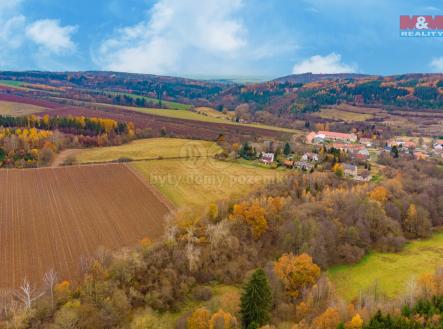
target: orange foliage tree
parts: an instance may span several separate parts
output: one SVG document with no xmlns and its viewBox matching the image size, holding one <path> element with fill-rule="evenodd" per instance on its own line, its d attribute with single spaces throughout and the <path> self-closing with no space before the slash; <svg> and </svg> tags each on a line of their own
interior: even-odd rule
<svg viewBox="0 0 443 329">
<path fill-rule="evenodd" d="M 307 254 L 303 254 L 296 256 L 292 254 L 285 254 L 279 258 L 279 260 L 275 263 L 274 268 L 276 274 L 282 283 L 289 295 L 293 297 L 298 297 L 301 290 L 314 284 L 319 278 L 321 272 L 319 267 L 313 262 L 311 257 Z"/>
<path fill-rule="evenodd" d="M 209 328 L 209 324 L 210 316 L 209 312 L 206 308 L 202 307 L 195 310 L 189 318 L 187 322 L 187 328 L 190 329 L 207 329 Z"/>
<path fill-rule="evenodd" d="M 240 220 L 245 222 L 249 226 L 254 237 L 256 239 L 260 238 L 268 229 L 268 224 L 267 220 L 265 216 L 265 210 L 260 204 L 257 199 L 251 203 L 244 202 L 234 205 L 232 214 L 231 214 L 230 218 L 234 220 Z"/>
<path fill-rule="evenodd" d="M 388 197 L 388 193 L 387 189 L 382 186 L 379 186 L 375 188 L 370 192 L 369 193 L 369 198 L 383 204 L 387 201 Z"/>
<path fill-rule="evenodd" d="M 209 322 L 209 329 L 233 329 L 237 328 L 237 322 L 236 318 L 231 315 L 231 314 L 220 309 L 219 311 L 213 314 Z"/>
<path fill-rule="evenodd" d="M 334 308 L 331 308 L 331 307 L 317 317 L 313 322 L 314 328 L 319 329 L 336 329 L 337 327 L 340 323 L 340 315 L 338 311 Z"/>
</svg>

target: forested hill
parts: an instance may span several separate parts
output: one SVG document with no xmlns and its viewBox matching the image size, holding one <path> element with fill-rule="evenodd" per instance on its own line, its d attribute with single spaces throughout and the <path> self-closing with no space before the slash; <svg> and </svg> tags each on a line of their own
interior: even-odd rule
<svg viewBox="0 0 443 329">
<path fill-rule="evenodd" d="M 278 78 L 272 81 L 283 83 L 304 83 L 315 82 L 324 80 L 328 80 L 332 81 L 341 80 L 360 79 L 370 77 L 369 75 L 361 74 L 350 73 L 334 74 L 322 74 L 304 73 L 302 74 L 294 74 L 283 77 Z"/>
<path fill-rule="evenodd" d="M 311 74 L 291 75 L 263 83 L 243 84 L 226 81 L 212 81 L 153 75 L 106 72 L 0 72 L 0 80 L 15 81 L 61 87 L 70 92 L 79 92 L 103 90 L 125 92 L 198 106 L 205 105 L 223 109 L 233 110 L 239 106 L 246 104 L 253 117 L 257 112 L 268 113 L 277 117 L 289 118 L 295 114 L 318 111 L 321 107 L 345 103 L 360 105 L 378 106 L 386 108 L 398 108 L 406 110 L 439 109 L 443 108 L 443 74 L 410 74 L 384 77 L 355 74 Z"/>
</svg>

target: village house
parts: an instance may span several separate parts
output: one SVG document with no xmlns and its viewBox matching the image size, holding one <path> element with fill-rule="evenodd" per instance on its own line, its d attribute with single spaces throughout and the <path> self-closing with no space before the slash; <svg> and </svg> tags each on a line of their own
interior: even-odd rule
<svg viewBox="0 0 443 329">
<path fill-rule="evenodd" d="M 439 139 L 441 140 L 436 140 L 434 144 L 433 145 L 434 150 L 439 151 L 443 151 L 443 139 Z"/>
<path fill-rule="evenodd" d="M 352 157 L 359 160 L 368 160 L 370 158 L 370 154 L 368 150 L 365 148 L 364 148 L 357 151 L 353 151 L 352 153 Z"/>
<path fill-rule="evenodd" d="M 351 152 L 357 152 L 362 150 L 366 148 L 362 145 L 358 144 L 338 143 L 333 143 L 332 146 L 333 148 L 344 151 Z"/>
<path fill-rule="evenodd" d="M 294 165 L 295 167 L 302 170 L 309 171 L 313 169 L 314 167 L 315 166 L 311 163 L 304 161 L 297 161 L 299 162 L 295 162 Z"/>
<path fill-rule="evenodd" d="M 367 147 L 372 147 L 373 145 L 373 140 L 369 138 L 360 138 L 359 143 Z"/>
<path fill-rule="evenodd" d="M 356 181 L 367 182 L 371 180 L 372 178 L 372 176 L 368 170 L 363 170 L 354 177 L 354 178 Z"/>
<path fill-rule="evenodd" d="M 261 157 L 261 161 L 265 164 L 272 164 L 274 161 L 274 153 L 267 153 L 263 152 Z"/>
<path fill-rule="evenodd" d="M 318 154 L 307 152 L 309 153 L 305 153 L 301 158 L 302 162 L 303 161 L 318 162 L 319 160 Z"/>
<path fill-rule="evenodd" d="M 309 132 L 311 133 L 307 134 L 305 140 L 307 144 L 312 144 L 317 134 L 314 132 Z"/>
<path fill-rule="evenodd" d="M 390 147 L 396 146 L 400 148 L 407 149 L 412 149 L 416 148 L 416 144 L 415 143 L 411 141 L 407 141 L 402 139 L 392 139 L 387 142 L 387 145 Z"/>
<path fill-rule="evenodd" d="M 349 177 L 353 177 L 353 178 L 357 176 L 358 174 L 358 169 L 356 165 L 348 164 L 343 164 L 343 171 L 345 176 Z"/>
<path fill-rule="evenodd" d="M 355 134 L 351 133 L 352 134 L 335 132 L 325 131 L 320 131 L 316 134 L 319 136 L 324 136 L 324 139 L 330 141 L 334 141 L 351 142 L 355 142 L 357 141 L 357 137 Z"/>
<path fill-rule="evenodd" d="M 310 132 L 306 137 L 306 143 L 308 144 L 312 144 L 321 143 L 325 141 L 330 141 L 351 142 L 355 142 L 357 141 L 357 137 L 355 134 L 351 133 L 351 134 L 335 132 L 325 131 L 318 131 L 317 133 L 313 132 Z"/>
</svg>

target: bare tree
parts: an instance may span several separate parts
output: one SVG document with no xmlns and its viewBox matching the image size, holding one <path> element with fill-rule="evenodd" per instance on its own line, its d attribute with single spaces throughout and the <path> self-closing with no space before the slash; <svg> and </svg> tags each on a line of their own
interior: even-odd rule
<svg viewBox="0 0 443 329">
<path fill-rule="evenodd" d="M 415 303 L 417 295 L 417 291 L 418 287 L 417 282 L 415 278 L 410 278 L 406 283 L 405 301 L 411 308 Z"/>
<path fill-rule="evenodd" d="M 95 258 L 100 264 L 104 265 L 108 263 L 111 257 L 111 253 L 103 246 L 99 246 L 96 251 L 95 254 Z"/>
<path fill-rule="evenodd" d="M 188 261 L 189 270 L 192 272 L 196 271 L 198 268 L 198 264 L 200 259 L 200 255 L 201 253 L 200 249 L 195 246 L 192 242 L 188 242 L 185 249 L 185 254 Z"/>
<path fill-rule="evenodd" d="M 222 221 L 216 224 L 209 224 L 207 227 L 207 233 L 211 248 L 211 250 L 219 246 L 225 240 L 229 233 L 229 223 L 225 220 Z"/>
<path fill-rule="evenodd" d="M 58 277 L 57 272 L 54 271 L 54 269 L 52 269 L 50 270 L 44 274 L 43 280 L 45 285 L 49 290 L 51 297 L 51 302 L 52 310 L 54 310 L 54 287 L 55 285 L 58 281 Z"/>
<path fill-rule="evenodd" d="M 0 297 L 1 313 L 0 311 L 1 316 L 7 316 L 9 312 L 8 313 L 11 303 L 15 302 L 14 301 L 13 298 L 13 294 L 14 290 L 12 289 L 0 289 Z"/>
<path fill-rule="evenodd" d="M 177 241 L 176 238 L 176 237 L 178 230 L 177 226 L 174 224 L 173 220 L 173 216 L 175 216 L 175 214 L 169 214 L 165 219 L 166 223 L 165 236 L 165 240 L 170 243 L 174 243 Z"/>
<path fill-rule="evenodd" d="M 32 287 L 29 281 L 25 278 L 20 288 L 15 291 L 15 296 L 19 301 L 23 303 L 26 309 L 30 309 L 32 305 L 33 302 L 44 295 L 44 292 L 38 292 L 36 287 Z"/>
</svg>

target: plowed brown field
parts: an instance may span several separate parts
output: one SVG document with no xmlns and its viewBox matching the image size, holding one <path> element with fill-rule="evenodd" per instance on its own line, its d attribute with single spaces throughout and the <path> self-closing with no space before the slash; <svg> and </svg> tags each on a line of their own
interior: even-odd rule
<svg viewBox="0 0 443 329">
<path fill-rule="evenodd" d="M 163 220 L 169 209 L 166 203 L 134 173 L 123 164 L 107 164 L 90 166 L 16 170 L 0 170 L 0 288 L 15 287 L 26 277 L 36 284 L 40 284 L 44 273 L 52 267 L 57 271 L 61 279 L 74 277 L 79 273 L 80 257 L 91 255 L 101 246 L 111 249 L 132 245 L 144 237 L 154 239 L 163 233 Z"/>
</svg>

